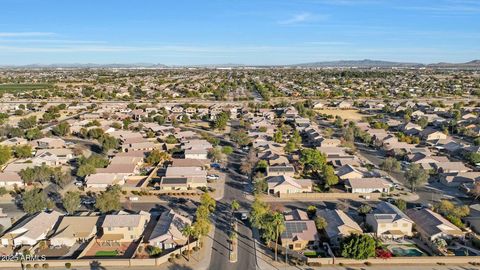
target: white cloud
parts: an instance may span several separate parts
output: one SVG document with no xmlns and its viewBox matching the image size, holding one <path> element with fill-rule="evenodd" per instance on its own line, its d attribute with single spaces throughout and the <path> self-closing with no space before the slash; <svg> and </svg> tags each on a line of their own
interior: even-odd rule
<svg viewBox="0 0 480 270">
<path fill-rule="evenodd" d="M 50 36 L 55 35 L 55 33 L 49 32 L 0 32 L 0 37 L 25 37 L 44 36 Z"/>
<path fill-rule="evenodd" d="M 329 17 L 326 15 L 315 15 L 308 12 L 303 12 L 294 15 L 291 17 L 285 20 L 278 21 L 278 24 L 286 25 L 290 25 L 302 23 L 316 21 L 321 20 L 325 20 Z"/>
</svg>

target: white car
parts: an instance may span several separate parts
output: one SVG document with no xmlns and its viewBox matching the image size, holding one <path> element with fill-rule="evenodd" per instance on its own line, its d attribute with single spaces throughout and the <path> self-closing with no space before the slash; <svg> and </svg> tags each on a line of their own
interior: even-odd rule
<svg viewBox="0 0 480 270">
<path fill-rule="evenodd" d="M 130 199 L 128 200 L 133 201 L 137 201 L 140 199 L 138 197 L 134 196 L 128 198 Z"/>
<path fill-rule="evenodd" d="M 218 180 L 219 178 L 219 176 L 214 174 L 209 174 L 208 176 L 207 174 L 207 179 L 210 180 Z"/>
<path fill-rule="evenodd" d="M 85 184 L 81 181 L 75 181 L 74 184 L 79 187 L 81 187 Z"/>
<path fill-rule="evenodd" d="M 241 220 L 246 220 L 248 217 L 247 212 L 246 214 L 245 212 L 241 214 Z"/>
</svg>

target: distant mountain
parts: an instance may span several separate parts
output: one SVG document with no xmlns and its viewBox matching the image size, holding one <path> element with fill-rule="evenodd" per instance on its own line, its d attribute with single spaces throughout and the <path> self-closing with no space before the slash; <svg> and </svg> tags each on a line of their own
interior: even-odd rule
<svg viewBox="0 0 480 270">
<path fill-rule="evenodd" d="M 165 68 L 168 66 L 161 64 L 143 63 L 121 64 L 103 64 L 83 63 L 85 64 L 79 63 L 67 63 L 63 64 L 59 63 L 60 64 L 41 64 L 19 65 L 0 65 L 0 67 L 5 68 Z"/>
<path fill-rule="evenodd" d="M 405 62 L 399 62 L 366 59 L 362 60 L 345 60 L 303 63 L 291 65 L 252 65 L 231 63 L 221 64 L 189 65 L 173 65 L 169 66 L 161 64 L 145 63 L 117 64 L 70 63 L 62 64 L 41 64 L 19 65 L 0 65 L 0 68 L 23 68 L 27 69 L 40 68 L 126 68 L 134 68 L 138 69 L 145 68 L 221 68 L 277 68 L 281 67 L 320 68 L 339 68 L 343 67 L 348 68 L 392 68 L 396 67 L 403 68 L 427 68 L 450 69 L 469 69 L 480 70 L 480 60 L 475 60 L 464 63 L 444 63 L 444 62 L 428 64 Z"/>
<path fill-rule="evenodd" d="M 365 60 L 344 60 L 336 61 L 316 62 L 293 65 L 291 66 L 304 67 L 354 67 L 363 68 L 384 67 L 421 67 L 425 65 L 418 63 L 412 63 L 396 62 L 377 60 L 363 59 Z"/>
<path fill-rule="evenodd" d="M 464 63 L 441 63 L 429 64 L 428 67 L 435 68 L 444 68 L 463 69 L 480 69 L 480 60 L 474 60 Z"/>
<path fill-rule="evenodd" d="M 469 62 L 463 63 L 439 63 L 427 64 L 404 62 L 396 62 L 377 60 L 372 60 L 366 59 L 364 60 L 344 60 L 336 61 L 318 62 L 306 63 L 291 65 L 293 67 L 320 67 L 318 68 L 327 67 L 342 67 L 351 68 L 355 67 L 360 68 L 375 68 L 373 67 L 386 68 L 400 67 L 409 68 L 419 68 L 423 67 L 432 68 L 438 68 L 461 69 L 480 69 L 480 60 L 474 60 Z"/>
</svg>

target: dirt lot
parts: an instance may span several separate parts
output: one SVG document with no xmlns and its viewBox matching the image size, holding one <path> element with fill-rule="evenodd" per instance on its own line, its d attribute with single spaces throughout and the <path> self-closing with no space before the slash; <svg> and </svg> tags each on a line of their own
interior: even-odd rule
<svg viewBox="0 0 480 270">
<path fill-rule="evenodd" d="M 361 114 L 358 110 L 354 109 L 345 110 L 327 109 L 318 109 L 320 110 L 316 110 L 316 112 L 324 114 L 327 114 L 335 116 L 339 116 L 343 118 L 343 119 L 352 120 L 361 120 L 364 115 Z"/>
</svg>

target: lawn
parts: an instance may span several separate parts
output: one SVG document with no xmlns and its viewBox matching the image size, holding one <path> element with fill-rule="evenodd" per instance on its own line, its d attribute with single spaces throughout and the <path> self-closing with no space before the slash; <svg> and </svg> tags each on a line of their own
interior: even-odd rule
<svg viewBox="0 0 480 270">
<path fill-rule="evenodd" d="M 53 85 L 48 83 L 37 83 L 35 84 L 0 84 L 0 93 L 5 92 L 11 93 L 27 91 L 43 89 L 49 89 L 53 87 Z"/>
<path fill-rule="evenodd" d="M 95 256 L 104 257 L 109 257 L 118 256 L 118 251 L 114 250 L 110 251 L 100 251 L 96 252 Z"/>
</svg>

